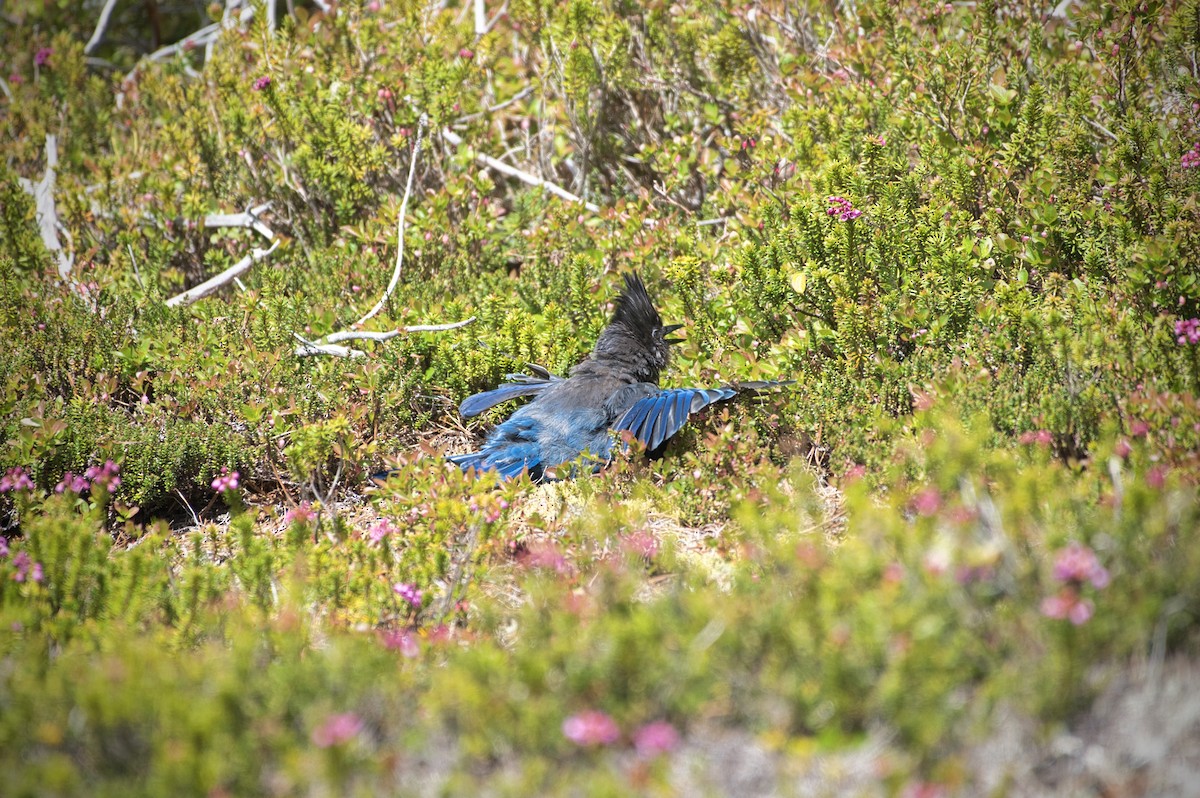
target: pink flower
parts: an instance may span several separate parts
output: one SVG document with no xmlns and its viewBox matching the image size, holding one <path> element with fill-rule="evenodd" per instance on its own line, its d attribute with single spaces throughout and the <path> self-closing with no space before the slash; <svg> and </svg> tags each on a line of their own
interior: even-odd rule
<svg viewBox="0 0 1200 798">
<path fill-rule="evenodd" d="M 471 60 L 474 56 L 474 52 L 470 49 L 465 47 L 460 49 L 458 54 L 461 59 L 467 60 Z"/>
<path fill-rule="evenodd" d="M 655 721 L 642 726 L 634 733 L 633 738 L 634 747 L 639 755 L 645 758 L 651 758 L 671 751 L 678 747 L 680 740 L 679 735 L 673 725 L 665 721 Z"/>
<path fill-rule="evenodd" d="M 294 523 L 306 524 L 311 522 L 315 519 L 316 514 L 309 502 L 305 501 L 287 511 L 284 516 L 284 523 L 289 524 L 296 524 Z"/>
<path fill-rule="evenodd" d="M 224 493 L 230 490 L 237 490 L 239 487 L 239 472 L 235 471 L 229 473 L 228 467 L 222 466 L 220 475 L 212 481 L 211 486 L 214 491 L 218 493 Z"/>
<path fill-rule="evenodd" d="M 562 732 L 567 739 L 580 746 L 604 746 L 614 744 L 620 737 L 620 731 L 615 721 L 606 713 L 596 710 L 588 710 L 566 718 L 562 725 Z"/>
<path fill-rule="evenodd" d="M 1175 331 L 1177 338 L 1177 343 L 1181 345 L 1196 344 L 1200 343 L 1200 318 L 1194 318 L 1186 320 L 1178 320 L 1175 324 Z"/>
<path fill-rule="evenodd" d="M 90 466 L 85 473 L 86 478 L 92 481 L 93 486 L 97 486 L 111 493 L 122 484 L 119 475 L 120 469 L 119 465 L 110 459 L 102 466 Z"/>
<path fill-rule="evenodd" d="M 621 538 L 622 545 L 628 552 L 651 561 L 657 555 L 659 548 L 657 539 L 649 532 L 645 530 L 639 530 Z"/>
<path fill-rule="evenodd" d="M 1142 420 L 1137 420 L 1132 422 L 1130 429 L 1131 433 L 1134 437 L 1145 437 L 1149 432 L 1150 427 L 1148 423 Z"/>
<path fill-rule="evenodd" d="M 1132 447 L 1126 439 L 1122 438 L 1117 443 L 1114 448 L 1114 452 L 1119 458 L 1126 459 L 1132 451 Z"/>
<path fill-rule="evenodd" d="M 832 216 L 837 216 L 840 221 L 849 221 L 861 216 L 862 211 L 854 208 L 851 202 L 843 196 L 831 195 L 826 199 L 830 204 L 826 211 L 827 215 Z"/>
<path fill-rule="evenodd" d="M 1019 436 L 1019 442 L 1023 445 L 1037 444 L 1049 446 L 1052 442 L 1053 438 L 1051 431 L 1044 430 L 1039 430 L 1026 432 Z"/>
<path fill-rule="evenodd" d="M 89 488 L 89 483 L 85 477 L 74 475 L 72 471 L 67 471 L 60 482 L 55 486 L 55 492 L 59 494 L 66 492 L 81 493 Z"/>
<path fill-rule="evenodd" d="M 257 78 L 253 83 L 253 89 L 256 91 L 262 91 L 269 87 L 272 83 L 271 77 L 265 75 Z"/>
<path fill-rule="evenodd" d="M 313 743 L 322 748 L 327 748 L 344 743 L 352 739 L 361 732 L 363 725 L 362 721 L 355 713 L 340 713 L 329 716 L 313 731 L 311 737 Z"/>
<path fill-rule="evenodd" d="M 522 564 L 528 567 L 552 570 L 560 574 L 570 573 L 571 567 L 566 558 L 553 543 L 536 542 L 530 545 L 529 549 L 522 555 L 521 560 Z"/>
<path fill-rule="evenodd" d="M 384 539 L 397 533 L 397 529 L 391 521 L 387 519 L 382 519 L 370 527 L 368 531 L 368 537 L 371 542 L 378 545 Z"/>
<path fill-rule="evenodd" d="M 8 543 L 7 538 L 0 536 L 0 558 L 5 558 L 9 555 L 10 551 Z"/>
<path fill-rule="evenodd" d="M 1066 587 L 1056 595 L 1048 597 L 1042 601 L 1041 610 L 1042 614 L 1053 619 L 1066 619 L 1076 626 L 1081 625 L 1089 620 L 1092 616 L 1094 609 L 1091 601 L 1080 597 L 1074 589 Z"/>
<path fill-rule="evenodd" d="M 48 64 L 50 57 L 53 53 L 53 49 L 48 47 L 43 47 L 36 51 L 34 58 L 35 65 L 42 68 Z"/>
<path fill-rule="evenodd" d="M 0 493 L 12 491 L 31 490 L 34 488 L 34 484 L 23 468 L 18 466 L 9 469 L 3 477 L 0 477 Z"/>
<path fill-rule="evenodd" d="M 1106 569 L 1101 566 L 1097 557 L 1093 550 L 1073 541 L 1071 544 L 1057 553 L 1053 570 L 1054 576 L 1058 581 L 1078 586 L 1090 581 L 1095 589 L 1102 589 L 1108 585 L 1110 577 Z"/>
<path fill-rule="evenodd" d="M 916 512 L 924 516 L 930 516 L 936 514 L 942 505 L 942 499 L 939 491 L 936 488 L 930 487 L 923 490 L 914 496 L 911 501 L 911 505 Z"/>
<path fill-rule="evenodd" d="M 41 563 L 33 562 L 27 552 L 23 551 L 19 551 L 14 557 L 12 562 L 15 570 L 12 576 L 13 580 L 19 583 L 25 582 L 27 578 L 36 583 L 40 583 L 43 579 L 43 568 Z M 7 545 L 4 550 L 7 551 Z"/>
<path fill-rule="evenodd" d="M 407 630 L 390 630 L 384 634 L 383 639 L 384 646 L 391 650 L 398 650 L 405 658 L 414 658 L 419 655 L 420 650 L 416 635 Z"/>
<path fill-rule="evenodd" d="M 420 607 L 424 593 L 414 585 L 409 583 L 400 582 L 393 585 L 393 590 L 397 596 L 404 600 L 414 607 Z"/>
</svg>

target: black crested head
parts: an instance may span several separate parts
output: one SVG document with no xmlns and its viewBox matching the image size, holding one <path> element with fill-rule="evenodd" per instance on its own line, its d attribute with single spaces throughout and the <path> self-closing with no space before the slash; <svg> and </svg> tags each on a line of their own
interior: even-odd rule
<svg viewBox="0 0 1200 798">
<path fill-rule="evenodd" d="M 624 277 L 624 289 L 616 300 L 616 309 L 612 319 L 598 339 L 593 351 L 593 360 L 607 363 L 628 372 L 629 376 L 638 381 L 657 383 L 659 375 L 666 367 L 669 360 L 669 345 L 676 341 L 666 336 L 678 326 L 665 327 L 640 277 L 635 273 L 626 273 Z"/>
<path fill-rule="evenodd" d="M 621 324 L 643 336 L 649 336 L 655 328 L 662 328 L 662 320 L 647 292 L 644 284 L 636 273 L 626 273 L 624 277 L 625 288 L 615 301 L 616 307 L 611 324 Z"/>
</svg>

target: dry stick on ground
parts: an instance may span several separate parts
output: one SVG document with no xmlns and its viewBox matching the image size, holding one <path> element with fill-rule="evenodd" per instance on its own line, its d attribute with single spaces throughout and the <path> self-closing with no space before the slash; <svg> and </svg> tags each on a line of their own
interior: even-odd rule
<svg viewBox="0 0 1200 798">
<path fill-rule="evenodd" d="M 565 189 L 545 179 L 506 164 L 498 159 L 482 153 L 476 153 L 475 158 L 476 162 L 533 186 L 542 188 L 546 191 L 567 201 L 580 204 L 593 213 L 600 213 L 600 208 L 596 204 L 585 201 L 580 197 Z M 463 144 L 463 139 L 451 130 L 447 128 L 442 130 L 442 136 L 452 145 L 459 146 Z"/>
<path fill-rule="evenodd" d="M 293 332 L 293 336 L 301 343 L 295 349 L 296 356 L 304 356 L 322 354 L 340 357 L 364 357 L 366 352 L 338 345 L 337 342 L 348 340 L 371 340 L 379 342 L 385 341 L 404 333 L 442 331 L 463 327 L 475 321 L 473 316 L 462 321 L 443 324 L 401 326 L 389 331 L 375 332 L 359 331 L 355 329 L 332 333 L 317 341 L 311 341 Z M 398 216 L 397 256 L 390 282 L 381 298 L 353 327 L 357 328 L 372 318 L 384 307 L 398 284 L 402 269 L 404 250 L 404 233 L 407 204 L 411 194 L 415 170 L 428 117 L 422 114 L 419 122 L 405 190 Z"/>
<path fill-rule="evenodd" d="M 253 265 L 269 256 L 277 249 L 281 242 L 270 228 L 258 218 L 260 214 L 270 208 L 270 202 L 247 209 L 241 214 L 212 214 L 204 218 L 204 227 L 243 227 L 252 229 L 272 243 L 268 249 L 253 249 L 250 254 L 219 274 L 202 283 L 167 300 L 167 307 L 173 307 L 191 304 L 211 294 L 226 284 L 235 280 Z"/>
<path fill-rule="evenodd" d="M 99 19 L 92 35 L 84 48 L 85 55 L 91 55 L 103 40 L 110 20 L 111 15 L 116 5 L 116 0 L 106 0 L 105 4 L 102 9 Z"/>
<path fill-rule="evenodd" d="M 36 184 L 25 178 L 18 179 L 21 187 L 35 199 L 37 221 L 43 243 L 47 250 L 53 254 L 57 262 L 59 275 L 64 279 L 68 279 L 73 268 L 74 254 L 65 252 L 58 238 L 58 220 L 54 195 L 58 157 L 56 135 L 47 134 L 45 142 L 46 168 L 42 179 Z"/>
</svg>

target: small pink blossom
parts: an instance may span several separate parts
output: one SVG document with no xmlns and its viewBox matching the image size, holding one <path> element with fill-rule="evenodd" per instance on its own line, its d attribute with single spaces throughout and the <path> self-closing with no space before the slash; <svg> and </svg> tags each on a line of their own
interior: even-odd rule
<svg viewBox="0 0 1200 798">
<path fill-rule="evenodd" d="M 622 538 L 621 542 L 626 551 L 651 561 L 658 554 L 659 546 L 657 539 L 649 532 L 645 530 L 638 530 Z"/>
<path fill-rule="evenodd" d="M 1044 616 L 1054 619 L 1067 619 L 1077 626 L 1087 622 L 1093 615 L 1094 607 L 1091 601 L 1080 597 L 1077 591 L 1069 587 L 1065 587 L 1057 594 L 1044 599 L 1041 606 L 1041 611 Z"/>
<path fill-rule="evenodd" d="M 383 643 L 386 648 L 399 651 L 401 655 L 407 658 L 416 658 L 420 652 L 419 644 L 416 635 L 407 630 L 389 630 L 383 636 Z"/>
<path fill-rule="evenodd" d="M 639 755 L 645 758 L 652 758 L 672 751 L 678 747 L 680 740 L 679 734 L 673 725 L 665 721 L 656 721 L 644 725 L 635 731 L 633 738 L 634 747 Z"/>
<path fill-rule="evenodd" d="M 283 519 L 285 524 L 307 524 L 312 522 L 315 518 L 316 514 L 312 507 L 310 502 L 304 501 L 286 512 Z"/>
<path fill-rule="evenodd" d="M 1023 445 L 1037 444 L 1048 446 L 1053 442 L 1052 432 L 1043 429 L 1034 431 L 1028 431 L 1019 436 L 1019 442 Z"/>
<path fill-rule="evenodd" d="M 414 607 L 420 607 L 424 593 L 411 583 L 400 582 L 393 585 L 393 590 L 396 595 Z"/>
<path fill-rule="evenodd" d="M 862 215 L 862 211 L 854 208 L 851 202 L 843 196 L 831 195 L 826 199 L 830 204 L 826 211 L 827 215 L 831 216 L 835 216 L 841 221 L 849 221 L 857 218 Z"/>
<path fill-rule="evenodd" d="M 0 558 L 5 558 L 9 555 L 10 551 L 8 543 L 7 538 L 0 536 Z"/>
<path fill-rule="evenodd" d="M 46 67 L 53 52 L 53 49 L 48 47 L 44 47 L 37 50 L 34 56 L 34 62 L 37 67 Z"/>
<path fill-rule="evenodd" d="M 257 78 L 253 84 L 253 89 L 256 91 L 262 91 L 269 87 L 272 83 L 271 77 L 265 75 Z"/>
<path fill-rule="evenodd" d="M 1128 440 L 1121 438 L 1116 444 L 1114 448 L 1114 452 L 1119 458 L 1126 459 L 1132 453 L 1132 447 Z"/>
<path fill-rule="evenodd" d="M 118 464 L 110 459 L 102 466 L 90 466 L 85 473 L 86 478 L 91 481 L 93 486 L 97 486 L 112 494 L 122 483 L 119 476 L 120 468 Z"/>
<path fill-rule="evenodd" d="M 942 505 L 942 500 L 940 492 L 935 487 L 930 487 L 921 491 L 912 498 L 911 505 L 914 510 L 921 515 L 926 516 L 930 516 L 936 514 Z"/>
<path fill-rule="evenodd" d="M 386 519 L 381 519 L 371 526 L 368 530 L 368 538 L 374 544 L 379 544 L 386 538 L 396 534 L 398 530 L 390 520 Z"/>
<path fill-rule="evenodd" d="M 0 476 L 0 493 L 13 491 L 30 490 L 34 489 L 34 484 L 28 475 L 22 467 L 17 466 L 9 469 L 2 478 Z"/>
<path fill-rule="evenodd" d="M 1055 579 L 1061 582 L 1078 585 L 1089 582 L 1097 589 L 1102 589 L 1108 585 L 1110 578 L 1107 570 L 1102 567 L 1094 551 L 1078 542 L 1073 542 L 1065 548 L 1060 550 L 1056 555 L 1053 572 Z"/>
<path fill-rule="evenodd" d="M 1200 318 L 1194 318 L 1185 320 L 1178 320 L 1175 324 L 1175 331 L 1177 338 L 1177 343 L 1181 345 L 1191 345 L 1200 344 Z"/>
<path fill-rule="evenodd" d="M 1181 157 L 1181 166 L 1185 169 L 1191 169 L 1200 166 L 1200 142 L 1197 142 L 1192 148 Z"/>
<path fill-rule="evenodd" d="M 464 47 L 459 50 L 458 56 L 465 60 L 470 60 L 474 58 L 475 53 L 469 48 Z"/>
<path fill-rule="evenodd" d="M 312 732 L 311 739 L 314 744 L 322 748 L 327 748 L 350 741 L 363 730 L 363 722 L 355 713 L 338 713 L 328 717 Z"/>
<path fill-rule="evenodd" d="M 620 738 L 620 731 L 615 721 L 606 713 L 596 710 L 588 710 L 566 718 L 562 725 L 562 732 L 566 738 L 577 745 L 587 747 L 612 745 Z"/>
<path fill-rule="evenodd" d="M 228 467 L 222 466 L 220 475 L 212 481 L 211 486 L 214 491 L 218 493 L 224 493 L 230 490 L 237 490 L 239 487 L 239 472 L 235 471 L 229 472 Z"/>
<path fill-rule="evenodd" d="M 33 561 L 27 552 L 19 551 L 13 558 L 12 563 L 15 571 L 12 575 L 12 579 L 19 583 L 25 582 L 27 578 L 36 583 L 41 583 L 44 575 L 41 563 Z"/>
<path fill-rule="evenodd" d="M 67 471 L 60 482 L 55 486 L 55 492 L 59 494 L 66 492 L 70 492 L 78 494 L 87 490 L 90 486 L 86 478 L 81 475 L 76 475 L 71 471 Z"/>
</svg>

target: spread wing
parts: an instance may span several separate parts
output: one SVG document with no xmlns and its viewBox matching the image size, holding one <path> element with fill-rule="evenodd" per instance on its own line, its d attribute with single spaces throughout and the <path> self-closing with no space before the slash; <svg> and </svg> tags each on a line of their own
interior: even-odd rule
<svg viewBox="0 0 1200 798">
<path fill-rule="evenodd" d="M 615 424 L 612 429 L 617 432 L 628 431 L 650 451 L 655 450 L 682 428 L 689 416 L 716 402 L 728 399 L 743 391 L 755 392 L 792 383 L 794 381 L 756 381 L 709 389 L 693 388 L 681 388 L 665 389 L 636 401 Z"/>
<path fill-rule="evenodd" d="M 462 402 L 459 409 L 460 415 L 467 418 L 476 416 L 496 405 L 510 399 L 537 394 L 550 385 L 563 379 L 551 373 L 541 366 L 529 364 L 529 368 L 533 375 L 519 374 L 507 374 L 506 379 L 510 381 L 491 390 L 473 395 Z"/>
</svg>

